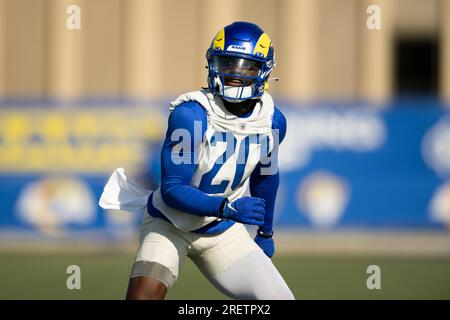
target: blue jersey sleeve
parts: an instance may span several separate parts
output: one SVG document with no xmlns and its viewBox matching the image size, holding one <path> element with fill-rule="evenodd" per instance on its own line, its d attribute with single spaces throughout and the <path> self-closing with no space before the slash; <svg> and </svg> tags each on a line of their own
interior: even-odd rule
<svg viewBox="0 0 450 320">
<path fill-rule="evenodd" d="M 207 119 L 206 112 L 201 105 L 196 102 L 185 102 L 174 109 L 170 114 L 167 131 L 161 154 L 161 194 L 164 201 L 167 205 L 173 208 L 184 212 L 201 216 L 219 216 L 220 207 L 225 198 L 208 195 L 191 185 L 191 181 L 196 168 L 196 162 L 199 148 L 202 142 L 207 126 Z"/>
<path fill-rule="evenodd" d="M 252 196 L 262 198 L 266 200 L 266 209 L 264 221 L 264 225 L 259 228 L 263 233 L 268 233 L 272 232 L 273 226 L 273 218 L 276 196 L 279 184 L 278 159 L 271 159 L 271 162 L 275 161 L 276 165 L 275 170 L 270 170 L 268 171 L 274 174 L 268 174 L 260 169 L 274 164 L 273 163 L 262 165 L 264 164 L 259 164 L 252 173 L 250 179 L 250 191 Z M 284 139 L 286 134 L 287 126 L 286 118 L 277 107 L 275 110 L 272 125 L 272 129 L 277 131 L 273 134 L 278 137 L 279 142 L 274 144 L 274 148 L 278 148 L 278 146 Z M 278 150 L 272 150 L 272 157 L 278 157 Z"/>
<path fill-rule="evenodd" d="M 275 108 L 272 124 L 272 129 L 278 130 L 279 134 L 279 145 L 283 141 L 286 135 L 287 129 L 287 122 L 285 117 L 281 111 L 276 107 Z"/>
</svg>

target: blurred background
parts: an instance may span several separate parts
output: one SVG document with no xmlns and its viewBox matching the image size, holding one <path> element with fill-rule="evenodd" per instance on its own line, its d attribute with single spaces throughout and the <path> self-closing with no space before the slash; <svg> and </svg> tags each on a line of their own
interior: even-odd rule
<svg viewBox="0 0 450 320">
<path fill-rule="evenodd" d="M 151 190 L 159 184 L 159 151 L 166 128 L 169 102 L 184 92 L 196 90 L 206 85 L 205 53 L 214 35 L 225 25 L 241 20 L 257 23 L 270 35 L 278 63 L 272 75 L 281 78 L 268 89 L 288 120 L 288 133 L 280 152 L 281 181 L 275 217 L 276 264 L 298 299 L 450 299 L 450 4 L 448 0 L 111 0 L 0 0 L 0 299 L 123 299 L 138 243 L 137 232 L 141 217 L 122 212 L 104 212 L 96 203 L 112 170 L 121 166 L 142 185 Z M 169 299 L 224 299 L 188 261 L 178 282 L 169 293 Z M 382 289 L 370 291 L 366 285 L 368 265 L 381 267 Z M 67 290 L 67 266 L 80 265 L 82 290 Z M 78 23 L 80 28 L 67 28 Z"/>
</svg>

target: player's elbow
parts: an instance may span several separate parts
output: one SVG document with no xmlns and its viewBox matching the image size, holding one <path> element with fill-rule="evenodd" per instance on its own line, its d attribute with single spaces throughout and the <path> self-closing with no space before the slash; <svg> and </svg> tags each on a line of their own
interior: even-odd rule
<svg viewBox="0 0 450 320">
<path fill-rule="evenodd" d="M 162 183 L 161 186 L 161 196 L 165 204 L 171 207 L 176 209 L 178 206 L 180 201 L 179 196 L 181 194 L 179 189 L 179 185 L 178 184 L 170 183 Z"/>
<path fill-rule="evenodd" d="M 162 183 L 161 186 L 161 196 L 164 202 L 167 202 L 165 203 L 172 201 L 174 196 L 174 188 L 172 184 L 164 183 Z"/>
</svg>

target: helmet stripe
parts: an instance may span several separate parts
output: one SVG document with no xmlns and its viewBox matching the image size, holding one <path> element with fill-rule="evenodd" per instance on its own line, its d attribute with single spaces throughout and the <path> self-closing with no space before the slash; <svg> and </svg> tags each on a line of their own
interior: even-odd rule
<svg viewBox="0 0 450 320">
<path fill-rule="evenodd" d="M 269 36 L 265 33 L 262 33 L 257 42 L 255 46 L 253 54 L 255 55 L 258 53 L 262 54 L 264 56 L 262 57 L 267 57 L 271 43 Z"/>
<path fill-rule="evenodd" d="M 225 32 L 224 28 L 218 32 L 213 41 L 211 49 L 215 50 L 213 49 L 219 48 L 222 50 L 224 50 L 225 44 Z"/>
</svg>

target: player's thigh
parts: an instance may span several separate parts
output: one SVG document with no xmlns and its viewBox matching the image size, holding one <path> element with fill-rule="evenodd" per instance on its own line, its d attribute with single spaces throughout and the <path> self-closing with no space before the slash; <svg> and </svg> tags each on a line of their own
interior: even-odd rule
<svg viewBox="0 0 450 320">
<path fill-rule="evenodd" d="M 209 248 L 197 256 L 191 257 L 194 262 L 215 287 L 230 297 L 237 299 L 293 299 L 293 296 L 284 280 L 270 259 L 263 252 L 250 236 L 245 227 L 241 224 L 237 224 L 231 228 L 217 238 L 217 241 Z"/>
<path fill-rule="evenodd" d="M 207 275 L 214 275 L 222 271 L 244 256 L 253 251 L 260 250 L 259 246 L 251 238 L 243 224 L 235 223 L 234 225 L 219 235 L 199 237 L 197 240 L 192 242 L 192 248 L 189 253 L 190 257 L 203 273 Z"/>
<path fill-rule="evenodd" d="M 145 216 L 141 228 L 140 245 L 136 256 L 136 260 L 133 266 L 130 278 L 143 277 L 149 277 L 157 280 L 161 282 L 169 289 L 177 279 L 188 251 L 188 244 L 177 232 L 176 228 L 162 219 Z"/>
<path fill-rule="evenodd" d="M 294 296 L 283 278 L 270 259 L 265 255 L 263 251 L 253 251 L 238 260 L 232 265 L 223 271 L 211 277 L 210 280 L 217 288 L 230 297 L 236 299 L 261 300 L 293 300 Z"/>
</svg>

